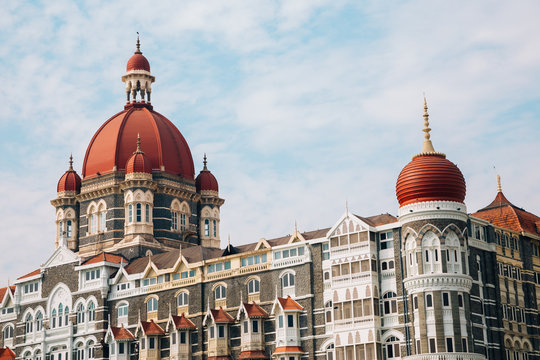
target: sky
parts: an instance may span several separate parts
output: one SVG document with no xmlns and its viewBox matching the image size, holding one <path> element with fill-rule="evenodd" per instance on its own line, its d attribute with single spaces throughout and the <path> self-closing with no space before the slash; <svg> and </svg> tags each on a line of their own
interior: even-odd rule
<svg viewBox="0 0 540 360">
<path fill-rule="evenodd" d="M 291 234 L 296 220 L 300 231 L 331 227 L 345 211 L 346 201 L 352 213 L 365 216 L 387 213 L 398 215 L 395 184 L 399 171 L 422 149 L 423 95 L 427 97 L 434 148 L 460 167 L 467 182 L 466 204 L 470 213 L 490 203 L 496 194 L 496 173 L 501 175 L 503 192 L 513 204 L 540 215 L 540 36 L 540 2 L 438 1 L 251 0 L 247 1 L 54 1 L 9 1 L 0 6 L 0 105 L 0 247 L 5 254 L 0 262 L 0 286 L 41 266 L 55 250 L 55 211 L 49 201 L 56 197 L 56 183 L 68 166 L 69 154 L 73 153 L 75 169 L 80 173 L 87 145 L 96 130 L 108 118 L 123 109 L 125 94 L 121 77 L 135 48 L 137 30 L 141 35 L 141 49 L 150 62 L 156 81 L 151 88 L 154 108 L 174 122 L 189 143 L 198 174 L 206 151 L 209 168 L 219 181 L 221 198 L 226 199 L 221 212 L 221 237 L 224 244 L 229 233 L 233 245 Z"/>
</svg>

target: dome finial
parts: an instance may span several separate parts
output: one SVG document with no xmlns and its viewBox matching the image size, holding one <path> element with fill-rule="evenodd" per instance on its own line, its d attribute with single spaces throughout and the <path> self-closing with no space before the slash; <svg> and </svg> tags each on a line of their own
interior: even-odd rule
<svg viewBox="0 0 540 360">
<path fill-rule="evenodd" d="M 429 126 L 429 118 L 427 102 L 425 95 L 424 97 L 424 112 L 423 116 L 424 120 L 424 127 L 423 132 L 425 133 L 424 136 L 425 139 L 423 145 L 422 149 L 422 153 L 435 153 L 435 152 L 434 148 L 430 139 L 430 133 L 431 129 Z"/>
<path fill-rule="evenodd" d="M 136 51 L 135 53 L 138 54 L 142 54 L 142 52 L 140 50 L 140 45 L 139 32 L 137 32 L 137 36 Z"/>
<path fill-rule="evenodd" d="M 133 153 L 143 153 L 141 149 L 141 145 L 140 134 L 139 132 L 137 135 L 137 144 L 136 151 Z"/>
<path fill-rule="evenodd" d="M 207 158 L 206 153 L 204 153 L 203 162 L 204 168 L 203 166 L 203 171 L 207 171 L 208 170 L 207 167 Z"/>
<path fill-rule="evenodd" d="M 502 193 L 501 181 L 500 176 L 501 175 L 497 175 L 497 191 L 498 193 Z"/>
<path fill-rule="evenodd" d="M 70 154 L 69 163 L 69 170 L 67 171 L 73 171 L 73 158 L 72 154 Z"/>
</svg>

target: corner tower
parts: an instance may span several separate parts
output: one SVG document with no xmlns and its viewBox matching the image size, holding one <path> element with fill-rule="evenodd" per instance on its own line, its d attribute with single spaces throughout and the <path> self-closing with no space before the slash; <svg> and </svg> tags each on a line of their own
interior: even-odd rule
<svg viewBox="0 0 540 360">
<path fill-rule="evenodd" d="M 217 190 L 211 194 L 196 188 L 194 163 L 188 144 L 176 126 L 163 115 L 155 111 L 151 102 L 152 84 L 156 81 L 150 70 L 150 63 L 142 53 L 139 38 L 137 38 L 136 50 L 128 61 L 122 80 L 125 84 L 127 102 L 123 110 L 109 118 L 94 134 L 87 148 L 82 168 L 82 181 L 71 166 L 59 182 L 57 199 L 52 201 L 57 210 L 58 244 L 66 230 L 63 214 L 73 208 L 71 223 L 74 228 L 67 242 L 70 248 L 84 257 L 94 255 L 104 251 L 121 254 L 128 259 L 193 245 L 219 246 L 219 232 L 212 232 L 209 241 L 200 242 L 205 223 L 200 221 L 202 213 L 208 204 L 213 211 L 210 219 L 219 221 L 219 207 L 223 202 L 222 198 L 217 200 Z"/>
<path fill-rule="evenodd" d="M 404 291 L 407 297 L 406 308 L 409 330 L 408 346 L 411 355 L 434 353 L 467 353 L 472 350 L 473 345 L 468 304 L 472 280 L 468 273 L 467 244 L 467 213 L 464 201 L 466 190 L 465 180 L 459 168 L 447 159 L 445 154 L 436 152 L 430 139 L 429 117 L 427 104 L 424 98 L 424 140 L 422 151 L 413 157 L 411 162 L 404 167 L 397 180 L 396 193 L 399 204 L 399 219 L 402 224 L 401 251 Z"/>
</svg>

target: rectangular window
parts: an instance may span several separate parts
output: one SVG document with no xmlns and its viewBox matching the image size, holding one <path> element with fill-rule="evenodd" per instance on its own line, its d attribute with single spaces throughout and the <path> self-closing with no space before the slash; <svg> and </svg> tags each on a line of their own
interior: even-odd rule
<svg viewBox="0 0 540 360">
<path fill-rule="evenodd" d="M 215 336 L 214 331 L 215 333 L 214 326 L 211 326 L 210 329 L 210 338 L 212 338 L 212 340 Z"/>
<path fill-rule="evenodd" d="M 436 343 L 435 338 L 430 338 L 429 341 L 429 352 L 432 353 L 436 353 Z"/>
<path fill-rule="evenodd" d="M 227 270 L 231 269 L 231 263 L 230 261 L 226 261 L 224 264 L 224 269 Z"/>
<path fill-rule="evenodd" d="M 462 339 L 462 352 L 468 352 L 467 347 L 467 338 L 465 337 L 463 338 Z"/>
<path fill-rule="evenodd" d="M 223 325 L 219 325 L 218 328 L 218 337 L 220 338 L 224 338 L 225 336 L 225 326 Z"/>
<path fill-rule="evenodd" d="M 290 250 L 290 256 L 292 257 L 297 256 L 297 249 L 295 248 L 291 249 Z"/>
<path fill-rule="evenodd" d="M 142 340 L 141 343 L 141 347 L 144 351 L 145 347 L 145 338 L 140 339 Z"/>
<path fill-rule="evenodd" d="M 299 247 L 298 250 L 298 254 L 299 256 L 303 256 L 305 252 L 305 248 L 303 247 Z"/>
<path fill-rule="evenodd" d="M 171 222 L 172 220 L 172 224 L 171 226 L 173 230 L 178 230 L 178 213 L 174 211 L 170 214 L 172 215 Z"/>
<path fill-rule="evenodd" d="M 141 222 L 142 220 L 142 205 L 141 203 L 137 203 L 136 206 L 136 222 Z"/>
<path fill-rule="evenodd" d="M 189 273 L 189 277 L 194 277 L 196 273 L 196 271 L 194 270 L 190 270 Z"/>
<path fill-rule="evenodd" d="M 222 271 L 223 269 L 223 263 L 216 263 L 215 266 L 216 272 L 218 271 Z"/>
<path fill-rule="evenodd" d="M 145 206 L 145 220 L 147 223 L 150 222 L 150 206 L 151 205 L 147 204 Z"/>
<path fill-rule="evenodd" d="M 287 315 L 287 326 L 290 327 L 294 327 L 294 315 L 289 315 L 291 314 Z"/>
<path fill-rule="evenodd" d="M 187 335 L 185 331 L 181 331 L 183 332 L 180 332 L 180 344 L 186 344 L 187 342 Z"/>
<path fill-rule="evenodd" d="M 259 331 L 259 324 L 258 320 L 253 320 L 252 325 L 252 332 L 254 333 L 258 333 Z"/>
<path fill-rule="evenodd" d="M 279 328 L 283 328 L 284 324 L 283 323 L 283 315 L 279 315 L 278 320 L 278 322 Z"/>
<path fill-rule="evenodd" d="M 212 273 L 215 272 L 215 264 L 210 264 L 208 267 L 208 273 Z"/>
<path fill-rule="evenodd" d="M 418 297 L 416 296 L 414 296 L 413 299 L 414 308 L 415 310 L 418 309 Z"/>
<path fill-rule="evenodd" d="M 449 352 L 454 352 L 453 339 L 454 338 L 446 338 L 446 351 Z"/>
<path fill-rule="evenodd" d="M 119 342 L 118 347 L 118 353 L 120 354 L 124 354 L 125 350 L 125 343 L 121 342 Z"/>
<path fill-rule="evenodd" d="M 432 307 L 433 305 L 432 295 L 431 294 L 427 294 L 426 297 L 426 307 Z"/>
<path fill-rule="evenodd" d="M 445 292 L 442 293 L 443 302 L 443 306 L 445 307 L 449 307 L 450 305 L 449 293 Z"/>
<path fill-rule="evenodd" d="M 155 349 L 155 338 L 151 337 L 149 339 L 149 349 Z"/>
<path fill-rule="evenodd" d="M 249 327 L 248 321 L 244 321 L 243 324 L 243 331 L 244 333 L 248 333 Z"/>
<path fill-rule="evenodd" d="M 174 346 L 176 343 L 176 332 L 172 332 L 171 337 L 171 342 Z"/>
<path fill-rule="evenodd" d="M 283 256 L 283 258 L 288 258 L 289 256 L 289 250 L 283 250 L 282 254 Z"/>
<path fill-rule="evenodd" d="M 463 308 L 463 296 L 462 294 L 458 294 L 458 306 L 461 308 Z"/>
</svg>

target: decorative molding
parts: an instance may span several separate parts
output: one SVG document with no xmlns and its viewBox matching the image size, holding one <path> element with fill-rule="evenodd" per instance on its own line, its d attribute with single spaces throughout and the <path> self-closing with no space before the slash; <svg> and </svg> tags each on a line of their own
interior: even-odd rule
<svg viewBox="0 0 540 360">
<path fill-rule="evenodd" d="M 472 278 L 468 275 L 460 274 L 441 273 L 437 274 L 417 275 L 404 279 L 403 283 L 406 290 L 409 294 L 421 293 L 428 291 L 451 290 L 463 292 L 469 292 L 472 286 Z"/>
<path fill-rule="evenodd" d="M 468 218 L 466 205 L 458 202 L 446 201 L 430 201 L 424 202 L 416 203 L 400 207 L 398 212 L 399 216 L 399 220 L 402 224 L 408 222 L 429 219 L 447 219 L 460 220 L 466 222 Z"/>
</svg>

